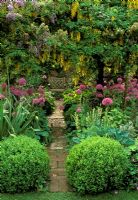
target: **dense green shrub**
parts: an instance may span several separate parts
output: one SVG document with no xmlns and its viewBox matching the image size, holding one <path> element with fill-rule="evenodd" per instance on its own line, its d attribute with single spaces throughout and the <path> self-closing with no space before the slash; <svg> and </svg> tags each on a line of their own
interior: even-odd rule
<svg viewBox="0 0 138 200">
<path fill-rule="evenodd" d="M 43 186 L 48 177 L 49 169 L 49 160 L 47 152 L 45 152 L 43 147 L 39 142 L 34 139 L 30 138 L 26 136 L 18 136 L 14 138 L 9 138 L 1 142 L 0 143 L 0 192 L 6 192 L 13 193 L 18 192 L 31 191 Z"/>
<path fill-rule="evenodd" d="M 128 161 L 127 156 L 125 151 L 119 142 L 115 141 L 115 140 L 104 137 L 94 137 L 87 139 L 82 142 L 81 143 L 74 146 L 71 150 L 67 158 L 66 165 L 67 174 L 70 184 L 75 187 L 75 188 L 78 192 L 85 193 L 96 193 L 110 190 L 120 188 L 121 185 L 128 167 Z"/>
</svg>

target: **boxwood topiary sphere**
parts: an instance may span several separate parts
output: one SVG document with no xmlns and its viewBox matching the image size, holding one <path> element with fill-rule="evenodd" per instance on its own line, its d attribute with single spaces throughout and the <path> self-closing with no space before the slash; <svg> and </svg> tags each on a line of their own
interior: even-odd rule
<svg viewBox="0 0 138 200">
<path fill-rule="evenodd" d="M 44 148 L 39 142 L 34 139 L 30 138 L 26 136 L 18 136 L 14 138 L 9 138 L 1 142 L 0 143 L 0 192 L 6 192 L 11 193 L 20 192 L 31 191 L 43 186 L 48 177 L 49 169 L 49 158 L 47 153 L 44 149 Z"/>
<path fill-rule="evenodd" d="M 67 158 L 66 163 L 66 169 L 69 182 L 78 192 L 83 193 L 98 193 L 111 190 L 116 189 L 120 187 L 122 183 L 128 167 L 128 159 L 125 151 L 122 145 L 117 141 L 104 137 L 93 137 L 85 140 L 79 144 L 75 145 L 71 150 Z"/>
</svg>

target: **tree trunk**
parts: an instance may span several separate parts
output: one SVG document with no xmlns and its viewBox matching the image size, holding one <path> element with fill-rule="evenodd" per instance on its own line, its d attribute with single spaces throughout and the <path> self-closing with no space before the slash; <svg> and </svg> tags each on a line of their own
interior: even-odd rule
<svg viewBox="0 0 138 200">
<path fill-rule="evenodd" d="M 97 80 L 97 84 L 102 84 L 103 86 L 104 82 L 104 64 L 101 60 L 101 57 L 99 55 L 95 55 L 94 58 L 95 58 L 97 62 L 98 72 Z"/>
</svg>

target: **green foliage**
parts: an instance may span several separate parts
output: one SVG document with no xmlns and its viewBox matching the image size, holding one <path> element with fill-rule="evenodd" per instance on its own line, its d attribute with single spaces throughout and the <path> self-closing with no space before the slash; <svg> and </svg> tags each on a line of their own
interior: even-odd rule
<svg viewBox="0 0 138 200">
<path fill-rule="evenodd" d="M 70 183 L 78 192 L 85 193 L 99 193 L 104 191 L 108 191 L 114 189 L 118 189 L 122 185 L 124 177 L 126 176 L 126 170 L 127 172 L 129 162 L 128 161 L 127 155 L 124 149 L 119 142 L 116 141 L 105 137 L 94 137 L 87 139 L 72 148 L 67 158 L 66 165 L 67 175 Z"/>
<path fill-rule="evenodd" d="M 1 148 L 0 155 L 0 192 L 13 193 L 29 191 L 35 190 L 45 185 L 46 182 L 48 178 L 49 168 L 49 160 L 48 155 L 43 146 L 37 141 L 26 136 L 18 136 L 13 138 L 9 138 L 4 141 L 0 142 L 0 150 Z"/>
<path fill-rule="evenodd" d="M 137 188 L 138 178 L 138 138 L 135 142 L 135 144 L 128 147 L 127 150 L 127 151 L 130 161 L 129 169 L 127 174 L 126 181 L 127 186 L 128 184 L 129 189 L 135 189 Z"/>
<path fill-rule="evenodd" d="M 104 110 L 100 107 L 92 109 L 92 111 L 88 111 L 84 106 L 81 113 L 77 113 L 75 112 L 73 116 L 75 128 L 72 132 L 67 135 L 69 142 L 71 146 L 75 143 L 80 143 L 80 142 L 88 137 L 90 137 L 98 135 L 102 137 L 105 136 L 110 137 L 118 141 L 123 145 L 125 146 L 129 146 L 134 144 L 134 136 L 135 130 L 133 126 L 133 124 L 130 120 L 128 116 L 127 116 L 122 112 L 118 109 L 113 109 L 108 112 L 108 109 Z"/>
<path fill-rule="evenodd" d="M 26 103 L 29 103 L 25 99 L 14 105 L 13 102 L 13 101 L 10 97 L 8 100 L 8 98 L 4 101 L 0 102 L 1 115 L 0 116 L 0 139 L 10 135 L 18 135 L 26 132 L 30 127 L 33 120 L 35 119 L 36 111 L 30 112 L 29 109 L 29 104 Z"/>
<path fill-rule="evenodd" d="M 5 100 L 0 101 L 0 140 L 4 139 L 9 136 L 12 135 L 16 136 L 22 134 L 26 134 L 30 136 L 39 140 L 40 142 L 48 144 L 51 140 L 51 132 L 49 127 L 48 124 L 46 113 L 42 108 L 43 107 L 33 107 L 31 103 L 29 98 L 22 97 L 19 102 L 15 97 L 13 101 L 12 96 L 10 98 L 6 98 Z"/>
<path fill-rule="evenodd" d="M 61 1 L 55 1 L 51 0 L 46 2 L 41 1 L 36 3 L 29 2 L 25 2 L 25 6 L 21 7 L 14 3 L 13 4 L 14 8 L 11 13 L 19 15 L 15 20 L 8 20 L 7 16 L 9 14 L 6 3 L 1 4 L 0 23 L 1 27 L 0 36 L 0 49 L 1 55 L 0 63 L 1 73 L 6 74 L 5 69 L 9 68 L 10 72 L 10 78 L 13 79 L 20 74 L 24 75 L 25 74 L 32 77 L 37 74 L 48 73 L 51 68 L 55 68 L 61 66 L 66 72 L 69 68 L 73 73 L 74 83 L 78 82 L 80 76 L 83 80 L 86 75 L 90 78 L 93 73 L 96 77 L 101 67 L 98 62 L 101 62 L 106 72 L 111 73 L 124 73 L 123 71 L 134 74 L 137 70 L 137 51 L 138 47 L 137 42 L 137 9 L 129 9 L 126 2 L 119 0 L 110 1 L 90 0 L 85 1 L 79 0 L 74 2 L 73 0 Z"/>
</svg>

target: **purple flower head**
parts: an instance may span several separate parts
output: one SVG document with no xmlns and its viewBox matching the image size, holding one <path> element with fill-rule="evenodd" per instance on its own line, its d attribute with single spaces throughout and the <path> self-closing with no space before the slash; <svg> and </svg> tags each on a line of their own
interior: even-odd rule
<svg viewBox="0 0 138 200">
<path fill-rule="evenodd" d="M 18 13 L 9 12 L 6 16 L 6 19 L 9 21 L 14 21 L 18 18 L 23 18 L 21 17 L 23 16 Z"/>
<path fill-rule="evenodd" d="M 97 84 L 96 87 L 97 90 L 103 90 L 103 88 L 104 88 L 102 84 Z"/>
<path fill-rule="evenodd" d="M 40 96 L 44 96 L 45 93 L 44 86 L 40 85 L 42 86 L 39 86 L 38 91 L 40 95 Z"/>
<path fill-rule="evenodd" d="M 43 97 L 39 97 L 41 98 L 36 98 L 32 100 L 32 104 L 34 105 L 38 105 L 43 106 L 45 102 L 45 98 Z"/>
<path fill-rule="evenodd" d="M 103 98 L 103 94 L 101 93 L 96 93 L 96 97 L 99 98 Z"/>
<path fill-rule="evenodd" d="M 102 101 L 102 105 L 106 106 L 111 105 L 113 104 L 113 100 L 110 98 L 104 98 Z"/>
<path fill-rule="evenodd" d="M 118 79 L 117 77 L 117 82 L 120 83 L 124 82 L 123 81 L 123 80 L 120 76 Z"/>
<path fill-rule="evenodd" d="M 77 94 L 81 94 L 83 92 L 79 89 L 77 89 L 76 92 Z"/>
<path fill-rule="evenodd" d="M 26 3 L 22 0 L 16 0 L 16 2 L 18 6 L 23 7 L 25 4 Z"/>
<path fill-rule="evenodd" d="M 82 84 L 79 86 L 80 91 L 81 90 L 85 90 L 86 89 L 86 85 Z"/>
<path fill-rule="evenodd" d="M 25 91 L 21 90 L 17 88 L 11 87 L 10 89 L 12 94 L 19 97 L 24 96 L 26 95 Z"/>
<path fill-rule="evenodd" d="M 79 106 L 76 110 L 77 113 L 80 113 L 81 112 L 81 108 Z"/>
<path fill-rule="evenodd" d="M 10 12 L 6 15 L 6 19 L 9 21 L 15 21 L 16 19 L 16 13 Z"/>
<path fill-rule="evenodd" d="M 6 99 L 4 98 L 6 97 L 2 94 L 0 94 L 0 100 Z"/>
<path fill-rule="evenodd" d="M 21 78 L 18 80 L 18 84 L 21 86 L 27 85 L 26 84 L 27 82 L 25 78 Z"/>
<path fill-rule="evenodd" d="M 128 101 L 131 99 L 130 96 L 126 96 L 125 100 Z"/>
<path fill-rule="evenodd" d="M 27 94 L 31 96 L 33 93 L 33 88 L 29 88 L 27 91 Z"/>
<path fill-rule="evenodd" d="M 7 85 L 8 84 L 5 83 L 1 84 L 2 91 L 4 92 L 6 90 L 7 86 Z"/>
<path fill-rule="evenodd" d="M 14 5 L 10 4 L 7 6 L 8 10 L 8 11 L 12 11 L 14 7 L 12 6 Z"/>
</svg>

